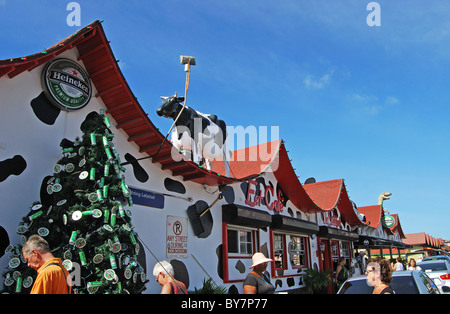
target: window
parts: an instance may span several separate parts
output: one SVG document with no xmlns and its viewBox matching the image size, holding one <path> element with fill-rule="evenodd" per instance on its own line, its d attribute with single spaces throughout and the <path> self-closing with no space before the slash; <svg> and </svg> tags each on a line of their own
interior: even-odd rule
<svg viewBox="0 0 450 314">
<path fill-rule="evenodd" d="M 288 244 L 289 259 L 292 267 L 295 268 L 302 267 L 306 266 L 305 238 L 298 236 L 294 236 L 290 235 L 290 240 Z"/>
<path fill-rule="evenodd" d="M 278 234 L 274 234 L 273 238 L 274 248 L 274 256 L 275 268 L 284 268 L 285 264 L 285 258 L 284 239 L 284 235 Z"/>
<path fill-rule="evenodd" d="M 253 233 L 251 230 L 241 229 L 231 229 L 229 228 L 227 232 L 228 248 L 228 253 L 232 254 L 243 255 L 253 255 Z"/>
<path fill-rule="evenodd" d="M 287 263 L 289 262 L 292 268 L 296 268 L 307 267 L 307 242 L 307 238 L 302 236 L 294 235 L 281 234 L 273 233 L 273 241 L 274 259 L 275 269 L 287 269 L 288 267 Z"/>
<path fill-rule="evenodd" d="M 339 242 L 337 241 L 330 241 L 331 247 L 331 253 L 333 264 L 333 268 L 335 271 L 338 265 L 339 255 Z"/>
</svg>

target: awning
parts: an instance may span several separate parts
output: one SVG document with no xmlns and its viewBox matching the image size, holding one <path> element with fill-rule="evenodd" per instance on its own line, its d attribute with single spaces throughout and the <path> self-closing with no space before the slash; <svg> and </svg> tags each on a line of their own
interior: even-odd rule
<svg viewBox="0 0 450 314">
<path fill-rule="evenodd" d="M 268 227 L 271 225 L 272 221 L 271 215 L 266 212 L 248 207 L 243 206 L 234 204 L 228 204 L 222 206 L 222 218 L 223 222 L 242 226 L 262 228 L 263 227 Z"/>
<path fill-rule="evenodd" d="M 339 240 L 350 241 L 355 242 L 353 241 L 358 241 L 359 237 L 359 235 L 355 233 L 343 230 L 328 227 L 324 226 L 320 226 L 320 228 L 319 232 L 317 236 L 323 238 L 335 239 Z"/>
<path fill-rule="evenodd" d="M 413 247 L 409 245 L 402 242 L 399 242 L 390 240 L 371 237 L 361 235 L 359 236 L 359 240 L 355 245 L 356 247 L 373 248 L 378 248 L 376 249 L 385 248 L 395 248 L 402 249 L 409 248 Z"/>
<path fill-rule="evenodd" d="M 317 224 L 307 221 L 286 216 L 278 215 L 272 215 L 272 223 L 271 227 L 272 229 L 289 231 L 301 233 L 309 235 L 316 234 L 319 232 L 319 227 Z"/>
</svg>

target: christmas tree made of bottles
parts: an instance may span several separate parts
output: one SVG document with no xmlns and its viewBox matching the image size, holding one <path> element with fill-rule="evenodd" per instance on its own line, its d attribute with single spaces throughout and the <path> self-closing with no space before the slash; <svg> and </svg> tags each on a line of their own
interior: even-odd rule
<svg viewBox="0 0 450 314">
<path fill-rule="evenodd" d="M 34 270 L 28 267 L 21 253 L 23 245 L 31 234 L 39 234 L 47 240 L 54 256 L 62 259 L 64 265 L 71 275 L 73 284 L 72 291 L 79 294 L 94 293 L 140 293 L 145 289 L 146 277 L 144 270 L 138 263 L 139 245 L 131 221 L 131 212 L 128 206 L 132 206 L 131 194 L 122 174 L 125 170 L 120 164 L 120 160 L 112 141 L 115 135 L 109 130 L 110 122 L 102 109 L 101 113 L 91 112 L 81 126 L 82 138 L 76 138 L 74 142 L 67 139 L 61 140 L 62 157 L 55 166 L 53 175 L 43 179 L 41 190 L 41 202 L 33 203 L 28 214 L 20 222 L 17 231 L 22 240 L 22 245 L 9 246 L 6 251 L 10 256 L 8 267 L 4 274 L 4 293 L 29 293 L 37 274 Z"/>
</svg>

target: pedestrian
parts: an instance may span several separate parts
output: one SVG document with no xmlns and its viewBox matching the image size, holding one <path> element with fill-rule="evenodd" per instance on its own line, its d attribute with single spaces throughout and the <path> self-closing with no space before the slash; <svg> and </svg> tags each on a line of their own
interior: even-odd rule
<svg viewBox="0 0 450 314">
<path fill-rule="evenodd" d="M 157 281 L 162 287 L 161 294 L 187 294 L 187 290 L 184 283 L 174 278 L 174 270 L 172 265 L 167 261 L 160 261 L 155 265 L 153 270 L 153 274 Z"/>
<path fill-rule="evenodd" d="M 271 284 L 270 280 L 270 276 L 266 270 L 268 263 L 273 260 L 268 258 L 262 253 L 258 252 L 253 255 L 252 260 L 253 265 L 248 268 L 253 269 L 247 276 L 243 284 L 245 294 L 273 294 L 275 291 L 275 287 Z"/>
<path fill-rule="evenodd" d="M 358 276 L 362 274 L 362 272 L 360 268 L 360 263 L 358 263 L 358 257 L 359 253 L 355 253 L 354 258 L 352 258 L 351 265 L 352 271 L 352 275 Z"/>
<path fill-rule="evenodd" d="M 367 282 L 368 284 L 374 287 L 373 294 L 395 294 L 395 291 L 391 288 L 389 284 L 392 280 L 392 269 L 388 261 L 384 259 L 377 258 L 373 258 L 368 261 L 367 270 L 366 268 Z"/>
<path fill-rule="evenodd" d="M 409 259 L 407 270 L 421 270 L 421 268 L 420 267 L 416 265 L 416 262 L 414 258 L 410 258 L 410 261 Z"/>
<path fill-rule="evenodd" d="M 38 274 L 36 278 L 31 291 L 30 294 L 71 294 L 71 278 L 68 272 L 62 264 L 61 259 L 54 257 L 50 250 L 48 242 L 39 235 L 31 235 L 23 247 L 22 254 L 27 262 L 27 266 L 36 270 Z"/>
<path fill-rule="evenodd" d="M 393 266 L 393 270 L 396 271 L 403 271 L 404 269 L 404 267 L 400 256 L 399 255 L 396 259 L 396 263 Z"/>
<path fill-rule="evenodd" d="M 337 266 L 335 275 L 336 287 L 336 291 L 339 290 L 340 286 L 348 279 L 349 275 L 348 276 L 348 271 L 345 265 L 346 265 L 346 259 L 345 257 L 341 257 Z"/>
<path fill-rule="evenodd" d="M 367 263 L 367 259 L 365 257 L 365 251 L 360 249 L 359 254 L 356 258 L 357 261 L 359 265 L 359 267 L 361 271 L 361 275 L 363 274 L 366 268 Z"/>
</svg>

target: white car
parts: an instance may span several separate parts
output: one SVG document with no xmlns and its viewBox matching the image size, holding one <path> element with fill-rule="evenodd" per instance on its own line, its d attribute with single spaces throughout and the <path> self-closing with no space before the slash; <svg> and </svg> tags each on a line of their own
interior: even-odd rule
<svg viewBox="0 0 450 314">
<path fill-rule="evenodd" d="M 408 270 L 406 271 L 395 271 L 392 275 L 392 280 L 390 284 L 396 294 L 440 294 L 440 291 L 435 283 L 424 272 L 417 270 Z M 343 284 L 337 294 L 371 294 L 375 288 L 367 283 L 367 275 L 362 275 L 360 276 L 355 276 L 350 278 Z"/>
<path fill-rule="evenodd" d="M 450 263 L 446 260 L 429 260 L 427 261 L 423 261 L 417 264 L 421 269 L 423 271 L 435 282 L 436 286 L 440 289 L 441 293 L 445 293 L 450 294 Z"/>
</svg>

